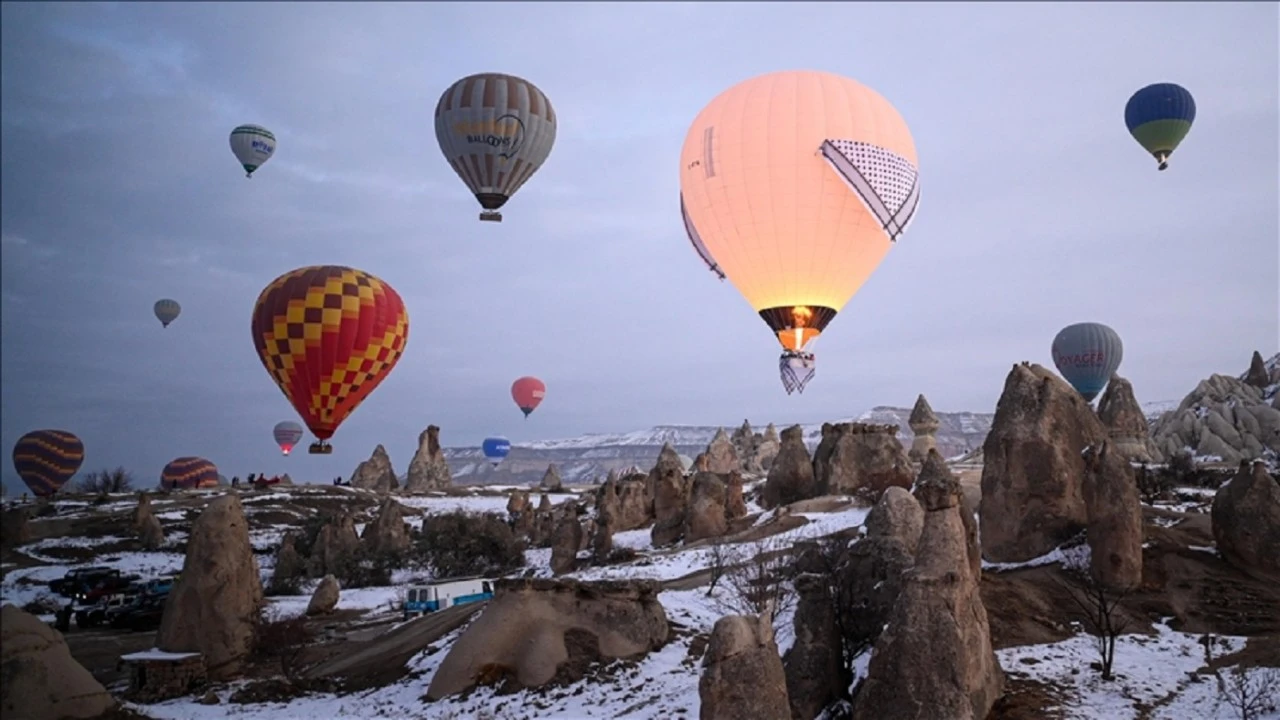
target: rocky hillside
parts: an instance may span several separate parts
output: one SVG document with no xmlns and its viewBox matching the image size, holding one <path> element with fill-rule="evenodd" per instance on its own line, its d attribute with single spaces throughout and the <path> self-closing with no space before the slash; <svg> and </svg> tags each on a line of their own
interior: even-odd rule
<svg viewBox="0 0 1280 720">
<path fill-rule="evenodd" d="M 1152 426 L 1151 432 L 1156 448 L 1167 457 L 1188 451 L 1206 461 L 1218 461 L 1234 464 L 1246 459 L 1262 458 L 1274 463 L 1280 455 L 1280 352 L 1266 361 L 1255 351 L 1249 370 L 1237 377 L 1215 374 L 1200 382 L 1175 409 L 1163 414 Z"/>
<path fill-rule="evenodd" d="M 496 471 L 485 459 L 479 447 L 447 448 L 443 452 L 453 472 L 455 482 L 466 484 L 517 484 L 538 482 L 551 464 L 555 464 L 564 480 L 569 483 L 590 482 L 607 474 L 609 470 L 623 470 L 631 467 L 650 468 L 663 445 L 669 443 L 681 454 L 693 458 L 704 450 L 721 427 L 668 425 L 620 434 L 588 434 L 574 438 L 514 444 L 508 457 Z M 956 412 L 952 413 L 938 412 L 940 427 L 936 434 L 938 451 L 946 457 L 954 457 L 980 446 L 988 433 L 993 415 L 989 413 Z M 840 420 L 899 425 L 899 440 L 909 446 L 913 436 L 907 424 L 911 408 L 879 406 L 850 419 Z M 821 423 L 803 424 L 805 442 L 811 452 L 821 440 Z M 733 430 L 736 425 L 725 425 L 725 430 Z M 790 424 L 777 423 L 781 430 Z"/>
</svg>

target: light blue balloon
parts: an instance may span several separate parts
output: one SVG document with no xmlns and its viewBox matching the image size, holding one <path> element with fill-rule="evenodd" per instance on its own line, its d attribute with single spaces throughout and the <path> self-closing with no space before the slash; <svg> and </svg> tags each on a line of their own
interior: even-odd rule
<svg viewBox="0 0 1280 720">
<path fill-rule="evenodd" d="M 1088 322 L 1070 325 L 1062 329 L 1053 340 L 1051 349 L 1055 365 L 1064 378 L 1088 401 L 1092 401 L 1104 388 L 1121 363 L 1123 355 L 1123 344 L 1117 333 L 1105 324 Z"/>
</svg>

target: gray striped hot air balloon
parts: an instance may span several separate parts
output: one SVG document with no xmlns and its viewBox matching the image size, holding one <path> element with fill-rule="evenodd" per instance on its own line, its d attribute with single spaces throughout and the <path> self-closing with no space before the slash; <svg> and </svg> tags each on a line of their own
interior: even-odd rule
<svg viewBox="0 0 1280 720">
<path fill-rule="evenodd" d="M 177 301 L 165 298 L 157 301 L 154 306 L 153 310 L 156 317 L 162 322 L 162 326 L 166 327 L 176 319 L 180 315 L 181 307 Z"/>
<path fill-rule="evenodd" d="M 275 440 L 280 447 L 283 455 L 289 455 L 292 449 L 299 441 L 303 435 L 303 428 L 298 423 L 291 421 L 283 421 L 276 424 L 273 429 L 273 436 Z"/>
<path fill-rule="evenodd" d="M 529 81 L 510 75 L 498 73 L 482 73 L 459 79 L 442 94 L 435 111 L 436 136 L 445 158 L 475 196 L 483 209 L 480 220 L 501 221 L 501 213 L 497 212 L 539 168 L 549 156 L 556 137 L 556 115 L 547 97 Z"/>
<path fill-rule="evenodd" d="M 1123 355 L 1123 347 L 1121 339 L 1113 329 L 1101 323 L 1088 322 L 1070 325 L 1059 331 L 1052 344 L 1052 353 L 1055 365 L 1064 378 L 1088 401 L 1092 401 L 1104 388 L 1121 363 Z"/>
<path fill-rule="evenodd" d="M 230 132 L 230 146 L 233 153 L 246 172 L 246 178 L 251 178 L 253 173 L 262 165 L 273 156 L 277 143 L 275 135 L 265 128 L 257 125 L 246 124 L 237 127 Z"/>
</svg>

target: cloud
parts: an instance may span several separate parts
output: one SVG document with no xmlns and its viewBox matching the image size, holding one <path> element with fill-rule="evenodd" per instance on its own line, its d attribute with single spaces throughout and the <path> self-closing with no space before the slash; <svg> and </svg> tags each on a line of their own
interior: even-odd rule
<svg viewBox="0 0 1280 720">
<path fill-rule="evenodd" d="M 1125 333 L 1127 374 L 1143 399 L 1177 398 L 1208 373 L 1232 371 L 1255 346 L 1278 346 L 1278 87 L 1274 5 L 1176 5 L 1154 18 L 1145 7 L 1116 4 L 951 6 L 722 3 L 535 5 L 299 5 L 10 3 L 0 6 L 3 166 L 2 442 L 31 426 L 76 427 L 99 462 L 155 470 L 178 453 L 204 454 L 231 472 L 291 470 L 295 477 L 344 475 L 379 442 L 404 463 L 426 423 L 440 424 L 448 443 L 466 443 L 499 431 L 518 441 L 676 421 L 712 423 L 848 417 L 875 403 L 909 404 L 922 389 L 939 408 L 990 410 L 1012 361 L 1049 362 L 1047 346 L 1058 326 L 1082 317 L 1104 320 Z M 820 341 L 818 379 L 805 396 L 785 396 L 777 382 L 777 341 L 730 282 L 716 282 L 691 250 L 679 217 L 677 161 L 689 124 L 706 103 L 729 85 L 770 70 L 799 67 L 841 71 L 881 91 L 908 119 L 920 153 L 924 194 L 919 219 Z M 295 415 L 254 354 L 247 321 L 260 289 L 293 267 L 333 263 L 373 272 L 401 292 L 412 320 L 408 352 L 391 376 L 341 428 L 333 457 L 280 459 L 268 435 L 273 423 Z M 431 114 L 441 92 L 464 74 L 496 69 L 527 77 L 550 95 L 561 122 L 548 162 L 504 209 L 504 223 L 479 223 L 476 202 L 439 153 Z M 1191 87 L 1203 111 L 1167 173 L 1156 173 L 1119 120 L 1124 101 L 1137 86 L 1165 77 Z M 279 136 L 278 154 L 248 181 L 228 149 L 228 132 L 243 122 L 263 124 Z M 511 412 L 509 382 L 523 373 L 545 377 L 552 393 L 531 422 Z M 181 301 L 182 318 L 163 330 L 150 311 L 158 296 Z"/>
</svg>

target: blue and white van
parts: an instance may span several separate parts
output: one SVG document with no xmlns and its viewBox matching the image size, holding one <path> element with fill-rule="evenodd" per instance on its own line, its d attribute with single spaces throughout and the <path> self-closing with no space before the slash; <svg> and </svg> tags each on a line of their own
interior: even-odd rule
<svg viewBox="0 0 1280 720">
<path fill-rule="evenodd" d="M 410 587 L 407 591 L 404 607 L 404 615 L 405 619 L 463 604 L 488 600 L 493 598 L 492 581 L 481 578 L 465 578 L 438 581 L 430 584 Z"/>
</svg>

